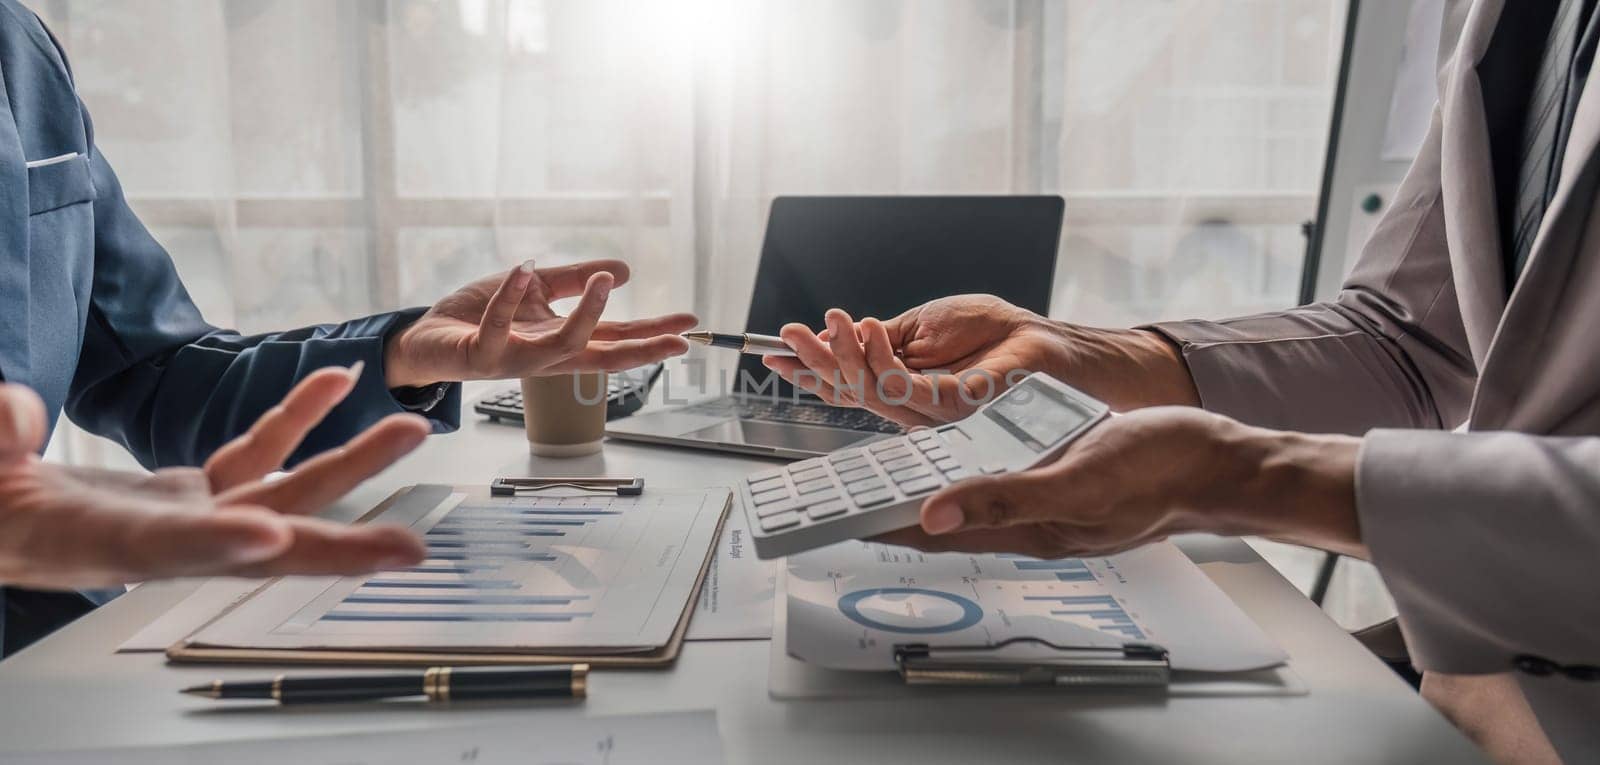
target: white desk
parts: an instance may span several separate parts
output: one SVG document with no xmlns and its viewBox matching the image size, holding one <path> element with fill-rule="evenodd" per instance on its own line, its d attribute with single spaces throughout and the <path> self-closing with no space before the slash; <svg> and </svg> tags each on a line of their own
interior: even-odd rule
<svg viewBox="0 0 1600 765">
<path fill-rule="evenodd" d="M 166 743 L 450 725 L 540 715 L 600 715 L 714 707 L 729 762 L 847 762 L 902 763 L 985 762 L 1482 762 L 1482 756 L 1436 712 L 1237 539 L 1190 538 L 1181 545 L 1292 657 L 1292 666 L 1311 691 L 1302 697 L 1175 699 L 1156 702 L 1062 696 L 1049 704 L 993 696 L 888 700 L 777 702 L 767 697 L 768 641 L 690 642 L 677 665 L 669 670 L 596 672 L 588 701 L 581 705 L 429 708 L 417 706 L 225 709 L 175 692 L 181 687 L 215 677 L 246 678 L 272 672 L 259 667 L 168 666 L 157 654 L 114 654 L 117 645 L 195 588 L 193 583 L 145 585 L 0 665 L 0 761 L 6 751 Z M 528 457 L 520 429 L 486 423 L 467 413 L 468 423 L 455 435 L 432 438 L 422 449 L 335 507 L 337 517 L 352 518 L 401 485 L 420 482 L 485 483 L 496 475 L 593 474 L 643 475 L 651 487 L 729 484 L 765 461 L 613 442 L 597 457 L 542 463 Z"/>
</svg>

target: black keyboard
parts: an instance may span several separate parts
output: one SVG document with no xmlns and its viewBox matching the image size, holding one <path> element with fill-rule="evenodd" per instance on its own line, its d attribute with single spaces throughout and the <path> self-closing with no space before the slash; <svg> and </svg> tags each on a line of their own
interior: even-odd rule
<svg viewBox="0 0 1600 765">
<path fill-rule="evenodd" d="M 661 373 L 663 366 L 660 362 L 647 366 L 611 374 L 608 378 L 607 405 L 607 420 L 628 416 L 642 408 L 654 383 Z M 521 423 L 525 417 L 521 390 L 519 386 L 484 396 L 474 404 L 474 411 L 498 421 Z"/>
<path fill-rule="evenodd" d="M 822 403 L 750 398 L 738 399 L 726 397 L 684 407 L 682 411 L 698 414 L 733 416 L 743 419 L 833 427 L 868 432 L 896 434 L 905 432 L 900 426 L 865 409 L 827 405 Z"/>
</svg>

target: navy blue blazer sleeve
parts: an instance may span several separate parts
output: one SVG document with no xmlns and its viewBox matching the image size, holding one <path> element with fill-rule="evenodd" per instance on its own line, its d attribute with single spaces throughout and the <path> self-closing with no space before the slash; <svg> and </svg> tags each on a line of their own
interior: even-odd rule
<svg viewBox="0 0 1600 765">
<path fill-rule="evenodd" d="M 366 370 L 356 388 L 300 445 L 289 464 L 339 445 L 383 417 L 403 410 L 385 385 L 383 351 L 386 334 L 416 319 L 422 308 L 378 315 L 342 323 L 250 336 L 209 326 L 189 297 L 170 258 L 128 206 L 115 173 L 91 139 L 88 153 L 96 197 L 93 204 L 95 247 L 92 294 L 80 358 L 65 405 L 68 417 L 85 429 L 121 443 L 147 467 L 200 464 L 220 446 L 246 430 L 308 373 L 321 367 L 366 361 Z M 459 424 L 460 385 L 453 385 L 447 397 L 429 412 L 436 433 L 454 430 Z"/>
</svg>

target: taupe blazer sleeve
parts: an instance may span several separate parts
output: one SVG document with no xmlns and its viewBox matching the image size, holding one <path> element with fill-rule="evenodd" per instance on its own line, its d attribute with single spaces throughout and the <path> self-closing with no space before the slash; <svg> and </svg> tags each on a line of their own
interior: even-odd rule
<svg viewBox="0 0 1600 765">
<path fill-rule="evenodd" d="M 1476 376 L 1455 293 L 1445 227 L 1440 178 L 1440 122 L 1437 110 L 1419 155 L 1335 300 L 1286 311 L 1218 321 L 1179 321 L 1149 326 L 1179 344 L 1205 408 L 1257 425 L 1310 432 L 1363 433 L 1374 427 L 1451 428 L 1465 421 Z"/>
<path fill-rule="evenodd" d="M 1594 560 L 1600 545 L 1600 438 L 1535 436 L 1515 433 L 1456 433 L 1375 430 L 1364 439 L 1357 472 L 1357 504 L 1363 537 L 1394 598 L 1413 661 L 1425 669 L 1455 674 L 1508 672 L 1516 655 L 1531 654 L 1562 663 L 1592 664 L 1600 662 L 1600 583 L 1595 580 Z"/>
</svg>

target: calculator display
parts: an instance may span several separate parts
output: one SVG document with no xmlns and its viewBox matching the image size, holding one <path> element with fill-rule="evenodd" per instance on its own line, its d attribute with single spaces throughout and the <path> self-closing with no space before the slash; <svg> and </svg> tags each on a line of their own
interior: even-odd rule
<svg viewBox="0 0 1600 765">
<path fill-rule="evenodd" d="M 1092 413 L 1080 407 L 1047 385 L 1031 380 L 1025 380 L 994 401 L 985 411 L 987 415 L 1035 451 L 1042 451 L 1074 431 L 1092 418 Z"/>
</svg>

